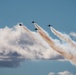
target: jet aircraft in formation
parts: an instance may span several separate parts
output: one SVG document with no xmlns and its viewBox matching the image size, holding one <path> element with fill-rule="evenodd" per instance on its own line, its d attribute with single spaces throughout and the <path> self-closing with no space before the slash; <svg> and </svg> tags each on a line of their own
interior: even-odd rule
<svg viewBox="0 0 76 75">
<path fill-rule="evenodd" d="M 52 27 L 53 26 L 49 24 L 48 27 Z M 20 24 L 19 22 L 19 26 L 22 26 L 21 22 Z M 33 20 L 32 23 L 35 23 Z M 36 27 L 35 30 L 38 30 Z"/>
</svg>

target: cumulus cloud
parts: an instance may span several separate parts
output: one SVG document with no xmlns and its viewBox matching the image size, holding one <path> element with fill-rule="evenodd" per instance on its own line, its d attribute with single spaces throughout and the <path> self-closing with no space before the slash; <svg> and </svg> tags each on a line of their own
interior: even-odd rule
<svg viewBox="0 0 76 75">
<path fill-rule="evenodd" d="M 62 72 L 57 72 L 59 73 L 51 72 L 47 75 L 74 75 L 74 74 L 68 71 L 64 71 Z"/>
<path fill-rule="evenodd" d="M 76 42 L 70 38 L 70 36 L 66 34 L 64 34 L 56 30 L 52 27 L 50 27 L 51 31 L 59 38 L 62 40 L 63 40 L 63 41 L 58 40 L 58 41 L 49 36 L 49 34 L 37 24 L 35 22 L 34 24 L 35 26 L 38 30 L 37 31 L 41 37 L 45 40 L 52 49 L 60 54 L 64 57 L 69 60 L 73 63 L 76 64 Z M 64 40 L 65 42 L 63 42 Z"/>
<path fill-rule="evenodd" d="M 51 72 L 47 75 L 55 75 L 55 73 L 53 72 Z"/>
<path fill-rule="evenodd" d="M 63 71 L 65 72 L 58 72 L 58 75 L 72 75 L 74 74 L 68 71 Z"/>
<path fill-rule="evenodd" d="M 75 52 L 76 46 L 75 47 L 76 43 L 76 42 L 70 38 L 70 36 L 67 37 L 67 35 L 64 35 L 53 28 L 52 27 L 52 32 L 58 37 L 62 40 L 66 41 L 65 42 L 61 41 L 58 39 L 54 39 L 51 37 L 50 37 L 48 33 L 35 23 L 34 24 L 36 28 L 38 28 L 37 32 L 34 32 L 30 30 L 22 24 L 20 27 L 18 23 L 16 26 L 15 26 L 11 28 L 7 27 L 7 26 L 3 28 L 0 28 L 0 67 L 15 67 L 19 66 L 22 61 L 27 60 L 36 60 L 34 59 L 38 60 L 42 59 L 43 60 L 57 60 L 61 59 L 64 60 L 65 58 L 69 60 L 75 64 L 76 64 L 76 50 Z M 70 43 L 69 41 L 70 39 Z"/>
<path fill-rule="evenodd" d="M 70 35 L 76 38 L 76 33 L 72 32 L 71 31 Z"/>
<path fill-rule="evenodd" d="M 21 28 L 18 24 L 12 28 L 7 27 L 1 28 L 0 29 L 0 67 L 15 67 L 21 64 L 19 63 L 25 60 L 33 60 L 38 59 L 36 60 L 40 59 L 45 60 L 51 59 L 49 60 L 56 59 L 64 59 L 61 55 L 54 51 L 53 50 L 43 39 L 38 33 L 31 31 L 26 27 L 25 26 L 21 26 Z"/>
</svg>

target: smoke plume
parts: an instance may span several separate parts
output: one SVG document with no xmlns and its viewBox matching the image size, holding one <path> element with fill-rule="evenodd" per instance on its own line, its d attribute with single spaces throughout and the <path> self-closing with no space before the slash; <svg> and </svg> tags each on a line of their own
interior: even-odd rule
<svg viewBox="0 0 76 75">
<path fill-rule="evenodd" d="M 67 43 L 68 44 L 64 43 L 59 43 L 55 42 L 55 40 L 48 36 L 47 33 L 45 33 L 43 29 L 35 23 L 34 26 L 35 24 L 35 26 L 38 30 L 37 31 L 40 35 L 48 44 L 52 49 L 60 54 L 64 57 L 69 60 L 73 63 L 76 64 L 76 53 L 75 48 L 76 50 L 76 45 L 74 41 L 73 43 L 73 40 L 68 36 L 67 38 L 67 35 L 65 36 L 61 33 L 57 31 L 53 28 L 51 27 L 52 32 L 58 37 L 62 40 L 66 41 Z M 74 51 L 75 51 L 75 52 L 74 53 Z"/>
</svg>

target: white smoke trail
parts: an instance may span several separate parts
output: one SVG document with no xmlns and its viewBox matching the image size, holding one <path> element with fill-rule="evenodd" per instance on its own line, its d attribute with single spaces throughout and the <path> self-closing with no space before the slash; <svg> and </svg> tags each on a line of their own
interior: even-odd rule
<svg viewBox="0 0 76 75">
<path fill-rule="evenodd" d="M 69 35 L 65 34 L 63 34 L 60 32 L 56 30 L 52 27 L 50 27 L 51 31 L 58 37 L 60 38 L 60 39 L 65 41 L 73 47 L 76 47 L 76 46 L 75 42 L 71 39 Z"/>
<path fill-rule="evenodd" d="M 22 25 L 23 26 L 21 26 L 32 39 L 40 45 L 42 46 L 40 47 L 44 46 L 42 47 L 46 48 L 42 42 L 38 39 L 35 37 L 40 35 L 34 35 L 36 32 L 35 33 L 30 31 L 28 28 Z"/>
<path fill-rule="evenodd" d="M 61 55 L 68 59 L 68 60 L 72 61 L 74 64 L 76 64 L 76 51 L 75 54 L 72 51 L 73 51 L 73 48 L 72 48 L 68 46 L 67 48 L 63 43 L 63 46 L 61 44 L 58 45 L 58 43 L 55 43 L 55 41 L 49 37 L 44 31 L 44 30 L 40 28 L 38 25 L 35 25 L 38 30 L 38 32 L 41 36 L 49 44 L 50 47 L 52 47 L 53 50 L 57 51 L 58 53 L 60 53 Z M 55 32 L 57 34 L 58 37 L 62 38 L 63 40 L 64 36 L 61 36 L 60 34 L 57 34 L 57 32 Z M 72 50 L 71 51 L 69 50 L 71 48 Z M 73 47 L 75 47 L 73 46 Z M 68 43 L 69 43 L 69 42 Z M 72 52 L 72 53 L 71 52 Z"/>
</svg>

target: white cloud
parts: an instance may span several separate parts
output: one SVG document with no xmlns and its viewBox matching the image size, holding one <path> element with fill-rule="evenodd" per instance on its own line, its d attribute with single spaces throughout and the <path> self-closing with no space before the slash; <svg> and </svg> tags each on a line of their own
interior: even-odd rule
<svg viewBox="0 0 76 75">
<path fill-rule="evenodd" d="M 63 71 L 65 72 L 58 72 L 58 75 L 74 75 L 68 71 Z"/>
<path fill-rule="evenodd" d="M 70 35 L 76 38 L 76 33 L 72 32 L 71 31 Z"/>
<path fill-rule="evenodd" d="M 31 31 L 24 26 L 20 27 L 21 26 L 17 25 L 12 28 L 7 27 L 3 28 L 0 28 L 0 62 L 6 63 L 5 62 L 5 61 L 8 62 L 10 61 L 10 64 L 12 60 L 14 66 L 14 63 L 15 65 L 14 60 L 17 64 L 18 63 L 26 59 L 34 60 L 36 59 L 40 59 L 49 60 L 47 59 L 53 60 L 51 59 L 55 60 L 64 59 L 65 55 L 64 57 L 60 55 L 62 54 L 59 53 L 65 54 L 70 57 L 71 57 L 71 55 L 73 56 L 72 60 L 69 60 L 75 64 L 76 62 L 76 47 L 72 48 L 74 47 L 70 45 L 69 46 L 68 37 L 66 41 L 68 43 L 62 42 L 58 39 L 52 39 L 46 31 L 44 29 L 43 31 L 51 40 L 52 41 L 53 41 L 54 44 L 51 46 L 47 43 L 47 41 L 46 41 L 36 32 Z M 72 41 L 71 39 L 71 41 L 75 43 L 75 41 Z M 57 50 L 59 49 L 59 51 L 55 51 Z M 0 66 L 2 65 L 1 63 Z M 49 41 L 50 41 L 49 39 L 48 42 Z M 63 52 L 65 53 L 62 53 Z"/>
<path fill-rule="evenodd" d="M 47 75 L 74 75 L 74 74 L 68 71 L 64 71 L 63 72 L 59 72 L 56 74 L 55 72 L 51 72 Z"/>
<path fill-rule="evenodd" d="M 14 66 L 16 65 L 14 64 L 18 65 L 15 63 L 18 63 L 26 59 L 32 59 L 30 60 L 35 59 L 46 59 L 44 60 L 53 59 L 63 59 L 63 57 L 56 52 L 51 49 L 53 48 L 50 48 L 48 44 L 39 36 L 40 35 L 35 32 L 33 32 L 29 30 L 32 34 L 31 36 L 29 32 L 28 34 L 27 30 L 24 30 L 22 26 L 21 28 L 19 25 L 14 26 L 16 27 L 11 28 L 7 27 L 3 28 L 0 28 L 0 63 L 1 61 L 0 66 L 7 66 L 9 67 Z M 5 61 L 7 64 L 5 65 Z"/>
<path fill-rule="evenodd" d="M 55 73 L 53 72 L 51 72 L 47 75 L 55 75 Z"/>
</svg>

